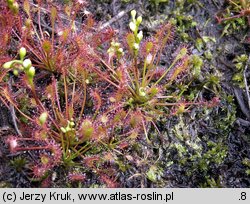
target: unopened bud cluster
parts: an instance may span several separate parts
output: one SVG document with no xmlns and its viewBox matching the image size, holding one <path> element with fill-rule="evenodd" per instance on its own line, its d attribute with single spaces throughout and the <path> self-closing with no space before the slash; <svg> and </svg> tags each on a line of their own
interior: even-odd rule
<svg viewBox="0 0 250 204">
<path fill-rule="evenodd" d="M 134 33 L 135 41 L 133 47 L 136 53 L 138 52 L 140 43 L 143 38 L 143 32 L 141 31 L 138 32 L 139 27 L 142 21 L 142 17 L 140 16 L 136 18 L 136 12 L 137 11 L 133 10 L 131 12 L 132 21 L 129 24 L 130 30 Z"/>
<path fill-rule="evenodd" d="M 33 83 L 33 79 L 35 75 L 35 69 L 32 65 L 32 63 L 30 59 L 24 59 L 27 53 L 26 49 L 23 47 L 21 47 L 19 51 L 20 60 L 14 60 L 4 63 L 3 68 L 8 69 L 13 68 L 13 73 L 16 75 L 18 75 L 18 71 L 17 69 L 21 70 L 19 71 L 24 71 L 27 77 L 29 84 L 32 85 Z"/>
<path fill-rule="evenodd" d="M 110 58 L 114 56 L 115 54 L 119 60 L 124 54 L 123 48 L 120 47 L 120 43 L 112 41 L 111 44 L 111 45 L 107 52 L 108 52 Z"/>
<path fill-rule="evenodd" d="M 67 121 L 67 126 L 66 127 L 62 127 L 60 128 L 63 133 L 66 133 L 74 130 L 75 124 L 73 118 L 69 121 Z"/>
</svg>

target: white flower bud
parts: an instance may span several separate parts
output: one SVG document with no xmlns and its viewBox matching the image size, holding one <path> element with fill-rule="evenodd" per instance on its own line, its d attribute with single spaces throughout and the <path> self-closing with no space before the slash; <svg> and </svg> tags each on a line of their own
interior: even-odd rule
<svg viewBox="0 0 250 204">
<path fill-rule="evenodd" d="M 136 14 L 136 10 L 132 10 L 131 13 L 132 18 L 135 19 Z"/>
<path fill-rule="evenodd" d="M 131 31 L 135 32 L 135 31 L 137 27 L 135 23 L 134 22 L 130 22 L 129 25 L 129 26 L 131 30 Z"/>
<path fill-rule="evenodd" d="M 29 79 L 33 79 L 33 78 L 35 74 L 35 69 L 32 65 L 32 67 L 30 67 L 27 73 L 27 75 Z"/>
<path fill-rule="evenodd" d="M 117 42 L 114 44 L 115 47 L 119 47 L 120 45 L 121 44 Z"/>
<path fill-rule="evenodd" d="M 134 43 L 133 47 L 135 51 L 136 50 L 139 50 L 139 44 L 138 43 Z"/>
<path fill-rule="evenodd" d="M 121 54 L 123 53 L 123 48 L 120 48 L 116 51 Z"/>
<path fill-rule="evenodd" d="M 138 40 L 141 41 L 143 37 L 143 32 L 141 30 L 137 35 Z"/>
<path fill-rule="evenodd" d="M 48 116 L 47 112 L 44 112 L 40 115 L 39 120 L 39 121 L 41 125 L 45 124 L 46 121 Z"/>
<path fill-rule="evenodd" d="M 27 51 L 26 53 L 26 48 L 22 47 L 21 47 L 19 51 L 20 59 L 23 60 L 26 55 Z"/>
<path fill-rule="evenodd" d="M 30 59 L 25 59 L 23 62 L 23 66 L 25 69 L 29 69 L 32 65 L 32 63 Z"/>
</svg>

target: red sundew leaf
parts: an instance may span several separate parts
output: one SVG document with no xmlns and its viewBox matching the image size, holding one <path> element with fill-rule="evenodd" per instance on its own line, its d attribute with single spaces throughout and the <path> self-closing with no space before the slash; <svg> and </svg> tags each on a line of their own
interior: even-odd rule
<svg viewBox="0 0 250 204">
<path fill-rule="evenodd" d="M 126 37 L 126 41 L 129 47 L 131 53 L 132 52 L 133 54 L 133 47 L 135 42 L 135 38 L 133 33 L 128 33 Z"/>
<path fill-rule="evenodd" d="M 147 54 L 150 53 L 154 46 L 154 43 L 151 41 L 147 41 L 145 44 L 145 50 Z"/>
<path fill-rule="evenodd" d="M 23 4 L 24 11 L 26 12 L 29 17 L 30 15 L 30 5 L 28 0 L 25 0 Z"/>
<path fill-rule="evenodd" d="M 93 123 L 88 119 L 85 119 L 81 124 L 79 132 L 78 130 L 79 137 L 82 142 L 87 141 L 92 138 L 93 134 L 94 136 L 95 129 Z"/>
<path fill-rule="evenodd" d="M 174 28 L 172 24 L 168 23 L 166 24 L 164 24 L 157 32 L 155 36 L 155 38 L 158 42 L 160 46 L 160 48 L 162 48 L 168 44 L 173 40 L 174 30 Z"/>
<path fill-rule="evenodd" d="M 69 114 L 69 118 L 73 118 L 74 114 L 74 109 L 72 104 L 70 104 L 68 108 Z"/>
<path fill-rule="evenodd" d="M 44 176 L 48 170 L 47 167 L 39 165 L 36 165 L 32 167 L 32 170 L 34 178 L 40 178 Z"/>
<path fill-rule="evenodd" d="M 67 16 L 70 17 L 71 11 L 71 7 L 70 6 L 66 6 L 64 10 Z"/>
<path fill-rule="evenodd" d="M 130 119 L 130 125 L 133 127 L 131 128 L 135 128 L 141 125 L 143 120 L 143 117 L 141 113 L 139 112 L 135 112 L 131 114 Z"/>
<path fill-rule="evenodd" d="M 49 145 L 48 143 L 48 148 L 50 149 L 52 158 L 51 161 L 51 166 L 53 166 L 57 165 L 61 162 L 62 158 L 62 150 L 60 146 L 61 145 L 56 144 L 54 141 L 50 141 Z"/>
<path fill-rule="evenodd" d="M 108 28 L 104 30 L 101 34 L 101 40 L 102 44 L 110 41 L 114 38 L 115 34 L 116 33 L 114 29 L 110 28 Z"/>
<path fill-rule="evenodd" d="M 57 14 L 57 9 L 54 7 L 52 7 L 51 10 L 51 19 L 52 27 L 54 27 Z"/>
<path fill-rule="evenodd" d="M 101 160 L 100 156 L 95 155 L 93 156 L 88 156 L 83 159 L 84 161 L 84 163 L 87 167 L 92 168 L 99 164 L 100 162 L 101 164 Z"/>
<path fill-rule="evenodd" d="M 127 148 L 128 146 L 129 148 L 129 143 L 126 141 L 123 142 L 119 144 L 119 148 L 123 150 Z"/>
<path fill-rule="evenodd" d="M 55 23 L 57 15 L 57 9 L 54 7 L 52 7 L 51 10 L 51 20 L 52 34 L 52 44 L 54 44 L 54 39 L 55 27 Z"/>
<path fill-rule="evenodd" d="M 100 107 L 101 108 L 102 103 L 102 99 L 100 95 L 97 90 L 95 90 L 91 92 L 91 96 L 93 100 L 94 107 L 96 111 L 96 112 L 99 111 Z"/>
<path fill-rule="evenodd" d="M 189 68 L 188 63 L 189 59 L 187 56 L 183 58 L 177 65 L 178 66 L 175 66 L 174 70 L 171 75 L 170 78 L 170 80 L 171 82 L 175 80 L 180 74 L 184 72 Z"/>
<path fill-rule="evenodd" d="M 73 172 L 74 173 L 69 173 L 68 175 L 68 179 L 72 182 L 81 182 L 85 181 L 86 177 L 86 175 L 85 174 Z"/>
<path fill-rule="evenodd" d="M 50 188 L 52 184 L 52 181 L 51 176 L 49 176 L 43 180 L 41 184 L 41 187 L 44 188 Z"/>
<path fill-rule="evenodd" d="M 104 183 L 105 183 L 108 188 L 117 188 L 118 187 L 118 183 L 116 182 L 114 178 L 110 178 L 110 177 L 104 174 L 101 174 L 100 176 L 100 180 Z"/>
<path fill-rule="evenodd" d="M 52 51 L 51 50 L 52 46 L 50 41 L 46 40 L 42 43 L 42 47 L 44 51 L 48 54 Z"/>
</svg>

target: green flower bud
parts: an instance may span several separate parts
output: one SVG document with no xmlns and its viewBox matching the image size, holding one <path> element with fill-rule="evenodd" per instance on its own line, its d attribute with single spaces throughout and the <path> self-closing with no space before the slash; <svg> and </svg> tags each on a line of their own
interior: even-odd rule
<svg viewBox="0 0 250 204">
<path fill-rule="evenodd" d="M 25 59 L 23 62 L 23 67 L 28 70 L 32 65 L 32 63 L 30 59 Z"/>
<path fill-rule="evenodd" d="M 46 121 L 48 116 L 47 112 L 44 112 L 40 115 L 39 120 L 40 125 L 44 125 Z"/>
<path fill-rule="evenodd" d="M 17 76 L 18 76 L 19 73 L 17 69 L 14 69 L 13 72 L 14 75 Z"/>
<path fill-rule="evenodd" d="M 133 98 L 129 98 L 128 103 L 131 104 L 135 101 L 134 100 Z"/>
<path fill-rule="evenodd" d="M 134 22 L 130 22 L 129 25 L 129 26 L 131 30 L 131 31 L 135 32 L 137 27 L 135 23 Z"/>
<path fill-rule="evenodd" d="M 26 53 L 26 48 L 22 47 L 21 49 L 20 47 L 19 53 L 21 61 L 22 60 L 23 60 L 26 55 L 27 51 Z"/>
<path fill-rule="evenodd" d="M 68 125 L 65 129 L 67 133 L 68 132 L 72 130 L 72 129 L 73 128 L 69 127 L 69 123 Z"/>
<path fill-rule="evenodd" d="M 132 18 L 135 19 L 136 14 L 136 10 L 132 10 L 131 13 Z"/>
<path fill-rule="evenodd" d="M 69 125 L 71 128 L 75 126 L 75 124 L 72 120 L 69 124 Z"/>
<path fill-rule="evenodd" d="M 10 62 L 7 62 L 3 64 L 3 68 L 8 69 L 12 67 L 10 66 L 12 66 L 14 62 L 12 61 L 8 61 Z"/>
<path fill-rule="evenodd" d="M 136 21 L 137 25 L 140 25 L 142 21 L 142 16 L 139 16 Z"/>
<path fill-rule="evenodd" d="M 30 67 L 27 73 L 27 75 L 30 80 L 34 78 L 35 73 L 35 69 L 32 65 L 32 67 Z"/>
</svg>

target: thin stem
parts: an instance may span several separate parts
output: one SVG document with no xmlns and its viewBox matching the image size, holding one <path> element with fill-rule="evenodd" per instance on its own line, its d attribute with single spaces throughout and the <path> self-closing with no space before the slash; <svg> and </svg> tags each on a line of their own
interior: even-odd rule
<svg viewBox="0 0 250 204">
<path fill-rule="evenodd" d="M 93 68 L 98 75 L 103 79 L 106 80 L 106 81 L 114 86 L 119 89 L 119 86 L 106 77 L 104 73 L 103 73 L 99 70 L 97 68 Z"/>
<path fill-rule="evenodd" d="M 66 78 L 65 69 L 63 72 L 64 89 L 65 99 L 65 104 L 66 108 L 65 106 L 66 112 L 66 117 L 69 118 L 68 104 L 68 100 L 67 85 Z"/>
<path fill-rule="evenodd" d="M 53 74 L 54 87 L 53 88 L 55 91 L 55 98 L 58 108 L 59 112 L 63 112 L 61 110 L 61 107 L 58 95 L 57 84 L 57 80 L 56 80 L 54 75 Z"/>
<path fill-rule="evenodd" d="M 148 137 L 148 135 L 144 121 L 145 120 L 142 120 L 142 124 L 146 138 L 147 141 L 150 145 L 151 143 L 151 142 Z"/>
<path fill-rule="evenodd" d="M 48 147 L 32 147 L 28 148 L 27 146 L 27 148 L 23 147 L 24 148 L 21 147 L 19 148 L 15 148 L 15 151 L 28 151 L 33 150 L 31 151 L 36 150 L 42 150 L 51 149 Z"/>
<path fill-rule="evenodd" d="M 88 148 L 88 145 L 90 144 L 87 144 L 80 149 L 81 150 L 77 150 L 74 148 L 71 149 L 75 152 L 75 154 L 73 159 L 80 155 L 84 154 L 85 152 L 89 150 L 92 146 L 91 144 Z"/>
<path fill-rule="evenodd" d="M 38 7 L 38 23 L 40 34 L 42 38 L 43 40 L 44 38 L 41 26 L 41 10 L 39 5 Z"/>
<path fill-rule="evenodd" d="M 73 85 L 72 98 L 72 110 L 74 110 L 74 103 L 75 93 L 76 83 L 76 79 L 74 79 Z M 77 75 L 77 69 L 75 69 L 75 75 Z"/>
<path fill-rule="evenodd" d="M 144 59 L 144 65 L 143 70 L 142 83 L 142 87 L 146 87 L 144 86 L 145 80 L 145 79 L 147 64 L 146 59 Z"/>
<path fill-rule="evenodd" d="M 9 101 L 10 104 L 15 107 L 16 110 L 23 116 L 27 119 L 33 122 L 35 122 L 35 120 L 34 120 L 22 112 L 12 100 L 11 98 L 5 89 L 3 89 L 4 94 L 5 98 Z"/>
<path fill-rule="evenodd" d="M 61 138 L 61 143 L 63 151 L 64 154 L 66 152 L 65 148 L 64 135 L 63 133 L 60 134 Z"/>
<path fill-rule="evenodd" d="M 135 56 L 134 63 L 134 67 L 133 72 L 134 70 L 135 81 L 134 79 L 136 86 L 136 91 L 139 91 L 140 86 L 139 85 L 139 76 L 137 64 L 137 59 Z"/>
<path fill-rule="evenodd" d="M 246 74 L 250 61 L 250 55 L 249 55 L 245 68 L 243 72 L 243 75 L 245 87 L 248 101 L 248 107 L 250 111 L 250 99 L 249 88 L 247 80 Z"/>
<path fill-rule="evenodd" d="M 79 123 L 80 121 L 80 120 L 83 115 L 86 102 L 87 92 L 86 84 L 85 79 L 84 77 L 83 82 L 83 95 L 84 93 L 83 98 L 82 105 L 79 117 Z"/>
<path fill-rule="evenodd" d="M 170 70 L 176 63 L 179 59 L 180 58 L 175 58 L 175 59 L 171 65 L 169 67 L 164 73 L 157 81 L 158 82 L 155 82 L 154 86 L 156 86 L 166 75 Z"/>
<path fill-rule="evenodd" d="M 237 18 L 239 18 L 245 15 L 241 13 L 242 14 L 235 15 L 233 16 L 220 19 L 220 22 L 225 21 L 231 20 Z"/>
<path fill-rule="evenodd" d="M 113 69 L 102 59 L 97 55 L 95 53 L 96 58 L 97 56 L 98 58 L 104 66 L 108 69 L 115 75 L 116 75 L 116 72 L 113 70 L 115 69 Z"/>
<path fill-rule="evenodd" d="M 39 105 L 42 110 L 42 111 L 47 112 L 46 108 L 44 107 L 42 103 L 39 99 L 36 93 L 34 83 L 32 83 L 31 86 L 31 90 L 35 100 L 37 104 L 38 105 Z M 60 130 L 60 129 L 57 124 L 54 120 L 50 115 L 49 113 L 48 115 L 49 119 L 50 119 L 57 129 Z"/>
</svg>

